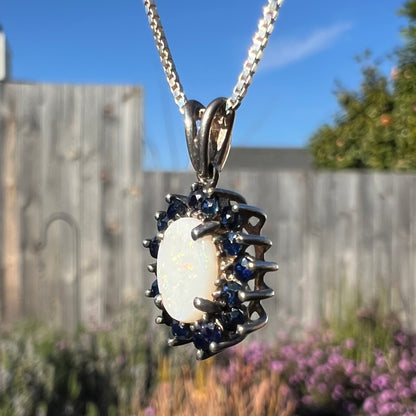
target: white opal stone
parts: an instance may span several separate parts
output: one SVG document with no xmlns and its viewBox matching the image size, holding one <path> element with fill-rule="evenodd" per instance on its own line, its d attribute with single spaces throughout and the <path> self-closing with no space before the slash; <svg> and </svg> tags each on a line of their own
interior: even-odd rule
<svg viewBox="0 0 416 416">
<path fill-rule="evenodd" d="M 203 313 L 194 307 L 193 302 L 196 297 L 212 300 L 212 294 L 216 289 L 215 282 L 218 277 L 219 268 L 215 245 L 211 236 L 206 236 L 195 241 L 191 238 L 191 230 L 203 223 L 195 218 L 180 218 L 172 223 L 165 232 L 159 248 L 157 262 L 157 276 L 159 291 L 162 297 L 164 307 L 171 317 L 181 322 L 192 323 L 202 318 Z"/>
</svg>

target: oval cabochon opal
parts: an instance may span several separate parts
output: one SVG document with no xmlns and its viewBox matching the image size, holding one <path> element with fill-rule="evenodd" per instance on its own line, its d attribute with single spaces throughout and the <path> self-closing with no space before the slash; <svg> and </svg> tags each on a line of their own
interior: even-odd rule
<svg viewBox="0 0 416 416">
<path fill-rule="evenodd" d="M 160 244 L 157 261 L 157 278 L 159 290 L 162 297 L 164 308 L 172 318 L 185 323 L 192 323 L 202 318 L 203 312 L 194 307 L 193 302 L 196 297 L 212 300 L 212 294 L 216 289 L 215 282 L 218 278 L 219 266 L 216 247 L 211 236 L 206 236 L 194 241 L 191 236 L 191 230 L 203 223 L 195 218 L 180 218 L 169 225 Z"/>
</svg>

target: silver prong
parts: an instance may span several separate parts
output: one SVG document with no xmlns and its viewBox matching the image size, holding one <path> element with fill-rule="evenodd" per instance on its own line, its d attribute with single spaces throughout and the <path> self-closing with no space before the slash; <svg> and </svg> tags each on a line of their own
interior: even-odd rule
<svg viewBox="0 0 416 416">
<path fill-rule="evenodd" d="M 159 325 L 162 324 L 166 323 L 165 322 L 163 318 L 163 316 L 157 316 L 155 319 L 155 323 Z"/>
<path fill-rule="evenodd" d="M 148 297 L 153 297 L 153 291 L 151 289 L 147 289 L 145 292 L 145 296 Z"/>
<path fill-rule="evenodd" d="M 241 302 L 244 302 L 254 300 L 260 300 L 269 298 L 274 296 L 274 292 L 272 288 L 268 288 L 266 289 L 265 289 L 254 291 L 247 292 L 242 290 L 238 291 L 238 296 Z"/>
<path fill-rule="evenodd" d="M 217 221 L 208 221 L 192 229 L 191 234 L 193 240 L 195 241 L 205 236 L 205 235 L 213 233 L 215 231 L 220 228 L 220 223 Z"/>
<path fill-rule="evenodd" d="M 184 203 L 185 205 L 187 202 L 187 197 L 183 195 L 177 194 L 170 194 L 170 193 L 165 196 L 166 203 L 167 202 L 169 203 L 176 199 Z"/>
<path fill-rule="evenodd" d="M 246 204 L 246 200 L 243 196 L 236 192 L 228 190 L 217 188 L 216 188 L 213 193 L 214 194 L 220 197 L 224 197 L 236 202 L 244 204 Z"/>
<path fill-rule="evenodd" d="M 157 263 L 150 263 L 152 264 L 148 264 L 147 267 L 148 271 L 152 273 L 156 272 Z"/>
<path fill-rule="evenodd" d="M 225 281 L 226 279 L 222 277 L 218 279 L 214 282 L 215 286 L 222 286 L 222 285 Z"/>
<path fill-rule="evenodd" d="M 232 212 L 237 213 L 239 212 L 239 204 L 233 204 L 231 207 Z"/>
<path fill-rule="evenodd" d="M 220 270 L 223 271 L 227 270 L 228 269 L 233 265 L 234 259 L 230 258 L 229 258 L 221 261 Z"/>
<path fill-rule="evenodd" d="M 198 310 L 209 313 L 214 313 L 219 312 L 221 311 L 221 307 L 215 302 L 209 301 L 209 300 L 198 297 L 196 297 L 193 302 L 194 305 Z"/>
<path fill-rule="evenodd" d="M 267 272 L 271 272 L 276 271 L 280 268 L 279 267 L 276 262 L 271 262 L 256 260 L 257 261 L 249 262 L 248 267 L 251 270 L 256 270 Z"/>
<path fill-rule="evenodd" d="M 270 247 L 272 246 L 272 241 L 266 237 L 260 235 L 244 234 L 238 234 L 236 237 L 236 242 L 240 244 L 247 245 L 254 245 Z"/>
<path fill-rule="evenodd" d="M 228 341 L 223 341 L 218 343 L 214 342 L 211 342 L 209 347 L 211 352 L 214 354 L 216 354 L 225 349 L 235 345 L 244 340 L 245 336 L 239 335 L 239 336 L 232 340 Z"/>
<path fill-rule="evenodd" d="M 245 204 L 239 204 L 238 207 L 238 212 L 246 216 L 251 217 L 253 216 L 259 219 L 263 225 L 267 221 L 267 216 L 265 212 L 260 208 L 253 206 Z"/>
<path fill-rule="evenodd" d="M 268 320 L 268 318 L 266 314 L 265 313 L 262 315 L 257 319 L 253 321 L 248 321 L 247 323 L 240 325 L 237 326 L 237 333 L 242 336 L 245 336 L 252 332 L 253 332 L 265 326 Z"/>
<path fill-rule="evenodd" d="M 193 341 L 191 340 L 193 339 L 183 339 L 173 338 L 169 338 L 168 341 L 168 345 L 171 347 L 187 344 Z"/>
<path fill-rule="evenodd" d="M 158 240 L 162 240 L 164 236 L 164 234 L 160 232 L 156 234 L 156 236 Z"/>
<path fill-rule="evenodd" d="M 159 293 L 154 299 L 154 303 L 156 306 L 158 308 L 162 310 L 163 310 L 163 302 L 162 297 Z"/>
<path fill-rule="evenodd" d="M 155 214 L 155 219 L 158 220 L 161 218 L 162 214 L 165 214 L 166 217 L 166 212 L 164 211 L 157 211 Z"/>
<path fill-rule="evenodd" d="M 214 237 L 213 238 L 213 242 L 216 243 L 220 243 L 222 241 L 223 237 L 218 235 Z"/>
<path fill-rule="evenodd" d="M 206 351 L 198 349 L 196 355 L 197 360 L 204 360 L 214 355 L 212 352 L 208 351 Z"/>
<path fill-rule="evenodd" d="M 148 248 L 150 246 L 151 240 L 149 239 L 144 239 L 142 242 L 143 246 L 146 248 Z"/>
<path fill-rule="evenodd" d="M 199 360 L 203 360 L 204 358 L 205 352 L 203 350 L 199 349 L 198 349 L 196 353 L 196 359 Z"/>
<path fill-rule="evenodd" d="M 220 297 L 222 293 L 222 291 L 220 290 L 216 290 L 218 291 L 214 291 L 212 294 L 213 298 L 216 299 Z"/>
<path fill-rule="evenodd" d="M 197 331 L 201 329 L 199 322 L 200 321 L 195 321 L 193 325 L 194 329 L 194 331 Z"/>
</svg>

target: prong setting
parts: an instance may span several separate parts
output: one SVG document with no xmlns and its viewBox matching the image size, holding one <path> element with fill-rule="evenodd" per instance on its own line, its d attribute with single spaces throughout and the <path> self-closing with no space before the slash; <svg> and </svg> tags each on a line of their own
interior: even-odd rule
<svg viewBox="0 0 416 416">
<path fill-rule="evenodd" d="M 166 195 L 166 201 L 169 205 L 166 211 L 157 211 L 155 215 L 158 231 L 154 239 L 145 239 L 142 244 L 149 249 L 156 262 L 147 265 L 148 271 L 156 275 L 156 279 L 144 295 L 154 298 L 154 303 L 163 313 L 155 319 L 157 324 L 164 324 L 171 327 L 172 335 L 168 342 L 171 347 L 193 342 L 196 348 L 196 358 L 201 360 L 216 354 L 223 350 L 244 340 L 248 334 L 264 326 L 267 322 L 267 315 L 260 302 L 274 295 L 274 291 L 265 284 L 264 277 L 266 273 L 278 270 L 277 263 L 265 261 L 264 254 L 272 245 L 271 240 L 259 234 L 266 220 L 266 215 L 261 209 L 248 205 L 244 197 L 233 191 L 209 187 L 196 182 L 191 188 L 190 196 L 171 194 Z M 202 312 L 202 318 L 189 324 L 179 322 L 169 315 L 163 304 L 163 294 L 159 293 L 157 275 L 157 260 L 159 245 L 163 244 L 165 231 L 179 218 L 196 218 L 202 223 L 191 230 L 191 238 L 196 241 L 210 235 L 217 251 L 218 274 L 214 284 L 216 288 L 212 293 L 212 298 L 194 297 L 193 306 Z M 255 256 L 246 251 L 254 246 Z"/>
</svg>

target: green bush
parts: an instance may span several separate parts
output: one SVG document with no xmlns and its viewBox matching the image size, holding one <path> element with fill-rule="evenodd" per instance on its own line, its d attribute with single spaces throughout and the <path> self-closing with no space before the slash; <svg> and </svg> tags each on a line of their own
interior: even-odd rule
<svg viewBox="0 0 416 416">
<path fill-rule="evenodd" d="M 362 69 L 363 78 L 360 91 L 351 91 L 339 86 L 336 93 L 340 110 L 336 116 L 333 124 L 327 124 L 320 127 L 310 140 L 310 145 L 317 167 L 337 169 L 344 168 L 364 168 L 401 171 L 416 170 L 416 0 L 408 0 L 399 12 L 408 19 L 408 25 L 402 32 L 406 43 L 396 53 L 397 67 L 393 68 L 390 78 L 381 73 L 376 63 L 368 63 L 369 53 L 364 56 L 366 61 Z"/>
<path fill-rule="evenodd" d="M 0 414 L 29 416 L 40 415 L 52 416 L 57 415 L 129 415 L 141 408 L 154 384 L 157 376 L 156 363 L 162 351 L 162 343 L 158 340 L 153 339 L 148 330 L 148 318 L 133 304 L 124 310 L 106 327 L 90 329 L 80 329 L 74 336 L 55 330 L 43 323 L 35 322 L 26 322 L 20 323 L 10 330 L 1 334 L 0 347 Z"/>
</svg>

